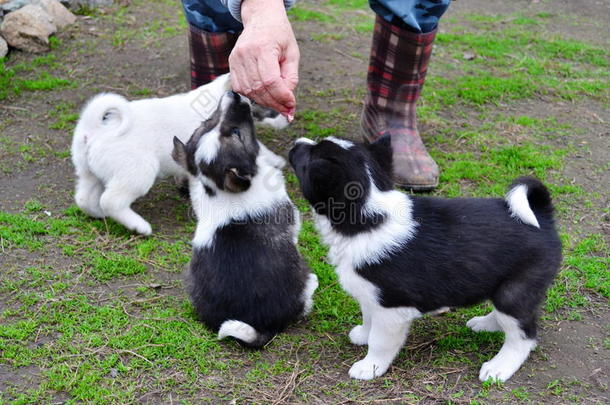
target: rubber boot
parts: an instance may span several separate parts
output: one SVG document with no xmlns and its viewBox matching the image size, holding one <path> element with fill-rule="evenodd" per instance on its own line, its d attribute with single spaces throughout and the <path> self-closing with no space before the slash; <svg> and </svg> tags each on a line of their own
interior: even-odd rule
<svg viewBox="0 0 610 405">
<path fill-rule="evenodd" d="M 361 124 L 365 139 L 371 143 L 386 133 L 390 133 L 393 152 L 393 167 L 394 181 L 398 186 L 417 191 L 429 191 L 438 185 L 439 170 L 437 165 L 428 153 L 421 139 L 417 128 L 416 107 L 425 79 L 436 31 L 424 34 L 414 33 L 386 21 L 378 16 L 376 20 L 367 79 L 368 90 L 363 111 Z"/>
</svg>

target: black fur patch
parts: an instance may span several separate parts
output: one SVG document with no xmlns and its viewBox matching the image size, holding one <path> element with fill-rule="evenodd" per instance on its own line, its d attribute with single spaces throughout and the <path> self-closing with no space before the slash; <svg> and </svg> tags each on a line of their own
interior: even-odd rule
<svg viewBox="0 0 610 405">
<path fill-rule="evenodd" d="M 507 203 L 502 199 L 449 199 L 413 197 L 412 217 L 416 224 L 415 233 L 400 249 L 376 264 L 359 266 L 355 272 L 379 288 L 379 304 L 386 307 L 413 307 L 424 313 L 441 308 L 466 306 L 490 299 L 498 310 L 517 319 L 528 339 L 536 335 L 536 311 L 558 270 L 561 260 L 561 243 L 554 226 L 553 209 L 548 191 L 537 179 L 520 178 L 512 185 L 525 184 L 528 188 L 528 201 L 540 225 L 540 229 L 524 224 L 511 217 Z M 304 196 L 319 213 L 330 218 L 334 231 L 347 235 L 372 231 L 370 238 L 375 238 L 373 223 L 377 223 L 379 215 L 363 210 L 373 181 L 380 190 L 390 190 L 390 171 L 386 165 L 387 153 L 379 143 L 379 149 L 370 151 L 364 146 L 359 144 L 347 150 L 323 140 L 318 145 L 298 144 L 290 151 L 290 161 L 299 179 Z M 335 213 L 328 200 L 338 201 L 349 183 L 354 181 L 361 185 L 363 196 L 356 206 L 334 205 Z M 337 221 L 330 216 L 348 218 L 352 210 L 360 212 L 354 224 Z M 323 209 L 315 208 L 321 202 Z"/>
<path fill-rule="evenodd" d="M 413 216 L 417 224 L 416 236 L 405 244 L 402 250 L 383 260 L 380 264 L 363 266 L 357 269 L 357 273 L 380 288 L 380 304 L 387 307 L 410 306 L 422 312 L 428 312 L 445 306 L 452 307 L 470 306 L 489 298 L 498 310 L 518 319 L 529 338 L 535 337 L 536 310 L 560 266 L 561 258 L 561 243 L 555 230 L 552 216 L 543 211 L 534 211 L 542 229 L 524 225 L 510 217 L 506 203 L 501 199 L 449 199 L 413 197 Z"/>
<path fill-rule="evenodd" d="M 233 99 L 222 116 L 219 105 L 217 112 L 218 116 L 215 125 L 211 126 L 206 122 L 198 139 L 191 138 L 191 140 L 199 145 L 200 139 L 206 136 L 215 136 L 210 133 L 220 122 L 219 130 L 220 134 L 220 147 L 215 158 L 210 162 L 198 162 L 201 174 L 212 180 L 218 189 L 234 192 L 246 191 L 250 185 L 250 179 L 256 175 L 257 171 L 256 160 L 259 150 L 259 146 L 255 136 L 255 131 L 249 104 L 234 92 Z"/>
<path fill-rule="evenodd" d="M 217 230 L 212 245 L 206 248 L 195 248 L 191 265 L 192 284 L 190 290 L 191 299 L 201 320 L 216 332 L 224 321 L 234 319 L 245 322 L 253 327 L 268 340 L 299 318 L 303 311 L 302 295 L 309 273 L 308 268 L 301 258 L 292 240 L 292 230 L 295 220 L 293 205 L 288 202 L 272 207 L 264 215 L 257 217 L 249 217 L 239 221 L 233 221 Z M 259 342 L 255 346 L 263 346 L 266 342 Z"/>
<path fill-rule="evenodd" d="M 383 191 L 391 189 L 393 184 L 387 173 L 386 161 L 383 166 L 375 160 L 373 156 L 381 157 L 386 155 L 383 151 L 387 146 L 384 139 L 382 144 L 373 144 L 369 146 L 358 145 L 347 150 L 331 141 L 325 140 L 316 145 L 312 145 L 301 143 L 296 145 L 289 153 L 289 159 L 299 179 L 302 193 L 318 214 L 327 216 L 337 231 L 346 235 L 351 235 L 364 231 L 372 230 L 384 222 L 385 215 L 365 213 L 365 205 L 371 189 L 370 176 L 374 181 L 376 187 Z"/>
<path fill-rule="evenodd" d="M 214 197 L 216 194 L 216 192 L 210 187 L 206 185 L 204 185 L 204 190 L 207 195 L 211 197 Z"/>
<path fill-rule="evenodd" d="M 267 118 L 271 118 L 271 119 L 275 118 L 280 115 L 278 112 L 270 108 L 262 106 L 253 101 L 251 102 L 252 108 L 252 115 L 256 121 L 262 121 Z"/>
</svg>

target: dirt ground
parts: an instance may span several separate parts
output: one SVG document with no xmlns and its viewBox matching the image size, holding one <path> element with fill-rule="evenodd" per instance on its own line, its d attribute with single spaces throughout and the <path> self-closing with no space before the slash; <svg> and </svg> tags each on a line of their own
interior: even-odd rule
<svg viewBox="0 0 610 405">
<path fill-rule="evenodd" d="M 47 92 L 28 92 L 0 101 L 0 169 L 0 212 L 21 213 L 27 201 L 38 200 L 51 215 L 62 212 L 73 203 L 74 176 L 69 154 L 71 131 L 48 128 L 58 118 L 50 113 L 62 102 L 75 113 L 90 96 L 102 91 L 118 92 L 133 98 L 170 95 L 188 90 L 188 52 L 186 35 L 154 35 L 142 28 L 171 8 L 167 1 L 153 7 L 137 2 L 128 6 L 125 17 L 118 20 L 109 17 L 117 8 L 109 8 L 106 15 L 79 16 L 78 25 L 59 35 L 58 70 L 74 84 Z M 523 403 L 610 403 L 608 388 L 610 381 L 610 315 L 607 299 L 585 290 L 583 294 L 590 303 L 570 320 L 569 309 L 542 318 L 538 349 L 504 388 L 484 390 L 474 377 L 481 363 L 471 354 L 471 364 L 457 363 L 441 381 L 424 372 L 428 347 L 425 336 L 430 324 L 417 331 L 418 338 L 407 346 L 418 348 L 413 358 L 403 352 L 391 371 L 395 379 L 357 386 L 346 375 L 352 357 L 360 355 L 359 349 L 336 344 L 316 358 L 311 376 L 272 399 L 256 390 L 283 390 L 288 382 L 280 381 L 278 387 L 259 386 L 247 396 L 242 391 L 236 403 Z M 504 114 L 529 116 L 542 119 L 553 117 L 557 123 L 568 123 L 573 130 L 540 142 L 548 147 L 569 147 L 563 167 L 554 175 L 558 182 L 580 185 L 591 198 L 584 205 L 569 204 L 559 213 L 563 231 L 575 237 L 601 233 L 607 245 L 610 241 L 610 134 L 608 101 L 583 98 L 571 101 L 540 97 L 500 103 L 490 109 Z M 298 111 L 327 111 L 341 107 L 340 135 L 359 140 L 358 126 L 370 43 L 370 32 L 338 29 L 342 37 L 328 41 L 313 39 L 329 26 L 317 20 L 293 20 L 301 52 L 301 63 Z M 535 27 L 544 33 L 607 48 L 610 35 L 610 0 L 545 0 L 539 1 L 455 0 L 444 19 L 443 31 L 456 24 L 469 29 L 470 14 L 512 17 L 516 14 L 552 13 L 546 25 Z M 173 184 L 163 183 L 135 205 L 153 224 L 171 239 L 181 232 L 184 238 L 190 237 L 172 219 L 177 215 L 187 216 L 184 200 L 166 198 L 173 190 Z M 431 149 L 443 144 L 438 140 L 443 129 L 479 123 L 475 107 L 459 106 L 439 112 L 440 121 L 422 119 L 421 128 Z M 54 249 L 34 253 L 18 249 L 7 251 L 1 247 L 0 268 L 22 269 L 31 266 L 76 266 L 69 258 L 65 264 Z M 18 367 L 0 361 L 0 391 L 38 389 L 45 373 L 37 365 Z M 190 397 L 181 390 L 139 391 L 132 401 L 142 403 L 205 402 L 201 392 Z M 264 137 L 272 149 L 285 156 L 294 138 L 308 135 L 309 127 L 299 123 L 286 133 Z M 430 67 L 429 76 L 451 77 L 451 50 L 439 44 Z M 122 294 L 129 294 L 128 281 L 78 287 L 100 299 L 120 287 Z M 162 294 L 181 296 L 181 274 L 156 272 L 154 281 L 169 286 Z M 206 399 L 214 403 L 231 403 L 232 383 L 226 380 L 215 382 L 219 388 Z M 46 403 L 99 402 L 78 399 L 61 389 Z M 32 62 L 33 56 L 12 51 L 6 66 Z M 9 294 L 1 293 L 0 311 L 13 309 Z M 180 30 L 185 28 L 173 13 L 168 19 Z M 307 323 L 299 326 L 294 334 L 306 333 Z M 19 403 L 14 394 L 0 400 Z M 418 363 L 414 372 L 405 369 L 414 361 Z M 313 9 L 321 2 L 302 1 Z M 264 354 L 271 363 L 274 353 Z M 530 394 L 521 398 L 517 393 L 522 391 Z M 467 366 L 469 378 L 462 377 Z M 329 339 L 340 339 L 331 333 Z M 444 320 L 439 316 L 434 325 Z"/>
</svg>

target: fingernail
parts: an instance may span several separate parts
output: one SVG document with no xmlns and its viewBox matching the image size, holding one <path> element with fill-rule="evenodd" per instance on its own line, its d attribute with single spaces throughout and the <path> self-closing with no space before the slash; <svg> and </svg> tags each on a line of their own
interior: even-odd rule
<svg viewBox="0 0 610 405">
<path fill-rule="evenodd" d="M 288 122 L 291 123 L 294 119 L 294 115 L 290 114 L 288 114 L 287 117 Z"/>
</svg>

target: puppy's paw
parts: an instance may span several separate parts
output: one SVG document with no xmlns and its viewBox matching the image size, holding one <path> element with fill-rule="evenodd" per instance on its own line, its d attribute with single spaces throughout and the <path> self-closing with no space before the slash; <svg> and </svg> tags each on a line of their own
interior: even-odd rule
<svg viewBox="0 0 610 405">
<path fill-rule="evenodd" d="M 349 334 L 349 338 L 352 344 L 357 345 L 368 345 L 368 339 L 369 331 L 365 329 L 363 325 L 357 325 L 351 330 Z"/>
<path fill-rule="evenodd" d="M 141 221 L 143 222 L 139 222 L 133 226 L 132 230 L 133 230 L 138 233 L 143 235 L 148 236 L 152 234 L 152 229 L 151 225 L 147 222 L 145 221 Z"/>
<path fill-rule="evenodd" d="M 485 331 L 493 332 L 497 331 L 501 331 L 501 329 L 494 317 L 489 315 L 485 316 L 478 316 L 474 317 L 467 322 L 466 325 L 468 327 L 472 330 L 476 332 Z"/>
<path fill-rule="evenodd" d="M 486 381 L 490 378 L 494 380 L 504 382 L 508 380 L 517 370 L 519 366 L 515 367 L 514 363 L 509 361 L 507 362 L 500 361 L 495 358 L 484 363 L 481 368 L 479 375 L 479 379 L 482 381 Z"/>
<path fill-rule="evenodd" d="M 378 362 L 366 358 L 353 364 L 349 371 L 349 374 L 351 378 L 362 380 L 370 380 L 376 377 L 383 375 L 389 366 L 390 365 L 386 365 L 376 364 L 380 362 Z"/>
</svg>

